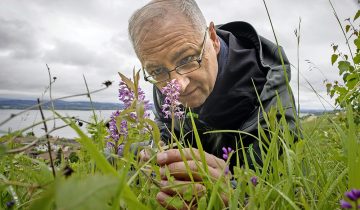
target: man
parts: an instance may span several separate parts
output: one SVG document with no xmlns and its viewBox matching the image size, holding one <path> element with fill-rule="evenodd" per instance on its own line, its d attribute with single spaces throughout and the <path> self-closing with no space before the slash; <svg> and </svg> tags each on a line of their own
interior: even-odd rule
<svg viewBox="0 0 360 210">
<path fill-rule="evenodd" d="M 286 118 L 291 127 L 295 125 L 291 101 L 292 95 L 287 89 L 285 76 L 276 45 L 262 37 L 258 36 L 253 27 L 246 22 L 234 22 L 215 27 L 213 21 L 207 26 L 205 19 L 194 0 L 154 0 L 135 12 L 129 21 L 129 34 L 135 51 L 144 69 L 145 79 L 154 83 L 154 103 L 156 110 L 156 119 L 162 132 L 162 138 L 165 142 L 171 138 L 168 130 L 171 126 L 171 121 L 165 118 L 161 110 L 163 99 L 160 89 L 170 80 L 176 79 L 180 86 L 180 101 L 183 106 L 192 108 L 201 139 L 204 149 L 207 153 L 206 158 L 211 176 L 217 178 L 224 172 L 225 162 L 221 159 L 222 147 L 236 148 L 236 144 L 240 147 L 239 134 L 224 133 L 210 134 L 203 134 L 207 130 L 238 130 L 258 136 L 258 123 L 266 130 L 266 124 L 263 119 L 260 104 L 264 107 L 265 111 L 276 105 L 278 95 L 286 112 Z M 163 174 L 165 165 L 178 184 L 190 180 L 184 163 L 177 148 L 157 154 L 157 162 L 162 168 Z M 250 135 L 241 135 L 242 140 L 246 149 L 247 155 L 239 158 L 242 163 L 245 157 L 253 168 L 255 164 L 261 164 L 259 145 L 258 140 Z M 167 206 L 166 200 L 175 193 L 169 189 L 158 192 L 157 199 L 162 205 Z M 185 156 L 191 169 L 197 171 L 194 157 L 200 159 L 198 154 L 193 155 L 185 148 Z M 183 129 L 185 133 L 192 130 L 190 119 L 186 118 Z M 284 53 L 281 49 L 287 73 L 290 80 L 290 65 Z M 175 131 L 179 132 L 181 126 L 176 122 Z M 251 161 L 250 152 L 255 156 L 255 162 Z M 203 185 L 197 184 L 196 188 L 203 189 Z M 235 157 L 231 161 L 231 166 L 235 165 Z M 191 143 L 191 134 L 187 140 Z M 168 185 L 165 180 L 163 184 Z"/>
</svg>

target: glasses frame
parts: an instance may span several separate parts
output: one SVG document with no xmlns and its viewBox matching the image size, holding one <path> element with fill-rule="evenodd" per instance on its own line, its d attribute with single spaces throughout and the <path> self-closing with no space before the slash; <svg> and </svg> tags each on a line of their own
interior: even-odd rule
<svg viewBox="0 0 360 210">
<path fill-rule="evenodd" d="M 203 55 L 205 50 L 205 44 L 207 36 L 207 28 L 206 28 L 204 36 L 200 53 L 198 57 L 198 58 L 192 60 L 186 63 L 175 67 L 174 69 L 165 72 L 168 74 L 168 78 L 164 80 L 160 81 L 156 81 L 151 79 L 148 79 L 152 77 L 152 76 L 147 74 L 144 68 L 142 68 L 143 73 L 144 77 L 144 80 L 153 84 L 155 84 L 167 81 L 171 78 L 170 75 L 171 72 L 176 71 L 176 73 L 180 74 L 181 75 L 187 74 L 195 71 L 201 68 L 201 64 Z M 188 72 L 184 73 L 179 72 L 178 69 L 179 69 L 184 66 L 189 64 L 190 63 L 195 61 L 198 62 L 199 67 L 198 68 Z"/>
</svg>

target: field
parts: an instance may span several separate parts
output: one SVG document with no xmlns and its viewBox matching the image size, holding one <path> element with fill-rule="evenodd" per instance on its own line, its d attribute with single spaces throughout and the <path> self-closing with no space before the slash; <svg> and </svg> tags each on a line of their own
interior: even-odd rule
<svg viewBox="0 0 360 210">
<path fill-rule="evenodd" d="M 186 190 L 183 195 L 169 201 L 174 207 L 189 206 L 200 209 L 220 209 L 225 208 L 221 195 L 228 197 L 228 209 L 340 209 L 339 200 L 346 199 L 343 194 L 350 189 L 360 187 L 360 157 L 359 136 L 360 126 L 355 124 L 352 111 L 350 110 L 322 115 L 318 117 L 307 117 L 301 121 L 302 137 L 294 143 L 294 135 L 290 133 L 283 118 L 277 119 L 275 110 L 266 115 L 272 132 L 271 139 L 264 139 L 259 131 L 259 136 L 264 140 L 269 141 L 270 145 L 263 145 L 263 152 L 267 151 L 263 166 L 256 166 L 253 170 L 248 168 L 248 165 L 235 167 L 231 178 L 225 174 L 215 181 L 206 174 L 206 168 L 200 168 L 199 172 L 203 178 L 202 184 L 206 187 L 206 191 L 195 195 L 191 187 L 174 185 L 175 189 Z M 2 144 L 0 168 L 1 178 L 1 207 L 7 209 L 117 209 L 121 208 L 136 209 L 156 209 L 161 208 L 155 198 L 158 191 L 159 171 L 159 166 L 154 163 L 156 152 L 148 162 L 138 162 L 132 152 L 125 152 L 122 158 L 114 154 L 104 153 L 108 134 L 103 120 L 96 119 L 96 124 L 88 127 L 92 135 L 88 137 L 79 129 L 75 121 L 63 118 L 72 127 L 78 132 L 80 137 L 76 140 L 82 145 L 75 160 L 66 159 L 62 156 L 56 158 L 58 162 L 54 166 L 55 178 L 48 161 L 31 158 L 25 153 L 14 149 L 20 146 L 19 142 L 11 140 L 16 133 L 1 138 Z M 155 125 L 149 120 L 140 118 L 138 126 L 128 130 L 129 138 L 125 145 L 146 139 L 151 135 L 156 139 L 160 135 L 156 132 Z M 154 126 L 150 134 L 138 132 L 140 124 L 145 122 Z M 128 109 L 138 114 L 145 113 L 142 106 L 138 110 Z M 239 149 L 229 155 L 245 152 Z M 232 187 L 236 180 L 236 188 Z M 191 181 L 188 186 L 194 186 Z M 279 157 L 279 150 L 283 151 Z"/>
<path fill-rule="evenodd" d="M 295 209 L 360 209 L 360 154 L 359 91 L 360 39 L 356 26 L 345 26 L 344 34 L 352 32 L 356 36 L 353 42 L 357 50 L 351 58 L 337 51 L 337 46 L 333 46 L 334 54 L 331 59 L 332 64 L 337 64 L 344 83 L 326 84 L 330 95 L 336 98 L 336 104 L 342 109 L 314 117 L 296 118 L 296 128 L 290 128 L 285 118 L 284 110 L 280 103 L 268 111 L 260 110 L 267 126 L 266 130 L 259 126 L 258 133 L 255 137 L 259 142 L 262 163 L 250 168 L 248 161 L 256 159 L 251 147 L 243 147 L 242 137 L 247 134 L 238 130 L 223 130 L 210 132 L 230 132 L 238 134 L 237 148 L 224 148 L 222 171 L 216 178 L 211 175 L 195 122 L 196 116 L 188 108 L 185 115 L 177 106 L 179 104 L 172 99 L 165 112 L 170 116 L 171 126 L 168 130 L 172 133 L 170 145 L 162 145 L 159 128 L 155 122 L 149 118 L 149 107 L 139 86 L 139 72 L 134 72 L 131 80 L 120 73 L 120 101 L 125 105 L 109 119 L 101 119 L 94 114 L 86 125 L 90 135 L 86 135 L 78 126 L 85 126 L 83 121 L 62 115 L 52 108 L 53 116 L 60 119 L 77 132 L 78 136 L 70 146 L 76 147 L 71 154 L 59 151 L 51 152 L 53 141 L 49 136 L 27 138 L 28 144 L 24 145 L 20 137 L 26 135 L 28 128 L 10 133 L 0 138 L 0 209 L 59 209 L 63 210 L 82 209 L 165 209 L 155 199 L 160 190 L 170 190 L 173 196 L 166 199 L 169 208 L 176 209 Z M 170 168 L 156 164 L 157 154 L 169 148 L 177 147 L 190 179 L 180 183 L 175 181 Z M 185 119 L 190 121 L 199 156 L 194 153 L 195 149 L 187 144 L 187 135 L 181 132 L 177 137 L 174 133 L 174 124 L 178 119 L 181 125 Z M 39 158 L 28 151 L 42 141 L 46 158 Z M 229 168 L 230 157 L 244 156 L 247 151 L 250 155 L 250 159 L 241 164 L 238 158 L 234 167 Z M 44 124 L 45 131 L 49 135 L 52 130 L 61 128 L 47 128 L 52 119 L 44 119 L 37 124 Z M 91 103 L 91 93 L 87 87 L 88 92 L 81 95 L 88 95 Z M 170 189 L 161 182 L 165 177 Z M 147 152 L 147 159 L 141 152 L 144 148 Z M 151 138 L 150 145 L 141 143 Z M 41 101 L 33 107 L 41 109 Z M 185 160 L 190 158 L 194 160 L 191 165 Z M 360 15 L 359 11 L 352 20 L 355 21 Z M 110 80 L 106 85 L 111 85 Z"/>
</svg>

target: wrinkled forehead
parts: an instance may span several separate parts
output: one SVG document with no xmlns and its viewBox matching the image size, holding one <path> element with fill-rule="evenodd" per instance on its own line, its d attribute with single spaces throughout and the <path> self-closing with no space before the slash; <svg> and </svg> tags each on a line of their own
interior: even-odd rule
<svg viewBox="0 0 360 210">
<path fill-rule="evenodd" d="M 181 46 L 176 45 L 177 40 L 180 40 L 184 42 L 188 41 L 191 42 L 197 39 L 197 34 L 189 22 L 184 18 L 180 16 L 175 16 L 164 19 L 160 20 L 161 19 L 155 20 L 153 19 L 148 21 L 142 28 L 137 35 L 137 42 L 135 47 L 139 58 L 142 63 L 144 60 L 144 56 L 150 54 L 156 53 L 158 51 L 164 51 L 179 47 L 180 49 Z"/>
</svg>

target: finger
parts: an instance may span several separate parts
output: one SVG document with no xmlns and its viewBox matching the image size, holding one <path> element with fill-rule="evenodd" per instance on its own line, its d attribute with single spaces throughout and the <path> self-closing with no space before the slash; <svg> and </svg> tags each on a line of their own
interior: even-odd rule
<svg viewBox="0 0 360 210">
<path fill-rule="evenodd" d="M 152 157 L 152 153 L 150 148 L 146 148 L 142 149 L 139 153 L 139 157 L 140 161 L 146 162 L 147 161 Z M 160 146 L 164 146 L 166 144 L 162 141 L 159 141 Z"/>
<path fill-rule="evenodd" d="M 195 183 L 193 182 L 176 180 L 172 182 L 166 181 L 167 180 L 162 180 L 161 183 L 162 187 L 160 190 L 165 193 L 171 196 L 177 195 L 181 195 L 182 196 L 186 193 L 191 193 L 192 197 L 200 197 L 205 194 L 206 190 L 205 186 L 199 183 Z M 190 203 L 190 200 L 186 200 L 189 201 Z"/>
<path fill-rule="evenodd" d="M 184 162 L 174 162 L 170 164 L 166 165 L 168 171 L 169 171 L 170 175 L 174 177 L 175 179 L 187 181 L 191 181 L 190 173 L 195 181 L 202 181 L 203 177 L 202 173 L 204 172 L 203 168 L 203 164 L 201 162 L 192 160 L 187 160 L 188 170 Z M 220 177 L 224 172 L 222 169 L 209 167 L 208 166 L 209 176 L 216 179 Z M 166 178 L 166 171 L 165 167 L 161 167 L 160 170 L 160 174 L 162 178 Z"/>
<path fill-rule="evenodd" d="M 159 165 L 165 165 L 170 163 L 175 162 L 183 161 L 183 159 L 179 150 L 180 149 L 171 149 L 157 154 L 157 161 Z M 205 158 L 208 165 L 214 168 L 225 168 L 225 161 L 216 157 L 216 156 L 210 154 L 205 152 Z M 201 162 L 201 158 L 198 150 L 194 148 L 183 148 L 182 151 L 186 160 L 190 160 L 195 159 Z"/>
<path fill-rule="evenodd" d="M 151 157 L 151 153 L 148 149 L 144 149 L 140 151 L 139 155 L 140 161 L 145 162 L 149 161 L 149 160 Z"/>
<path fill-rule="evenodd" d="M 195 210 L 197 206 L 193 205 L 190 207 L 189 208 L 189 204 L 184 201 L 183 202 L 181 207 L 180 208 L 177 204 L 175 207 L 175 198 L 178 198 L 175 196 L 171 196 L 161 191 L 157 194 L 156 198 L 159 203 L 165 208 L 169 210 L 189 210 L 187 209 Z"/>
<path fill-rule="evenodd" d="M 173 204 L 174 200 L 171 198 L 175 198 L 173 197 L 172 197 L 165 193 L 161 191 L 159 192 L 158 193 L 156 197 L 157 201 L 165 208 L 169 210 L 176 210 L 180 208 L 176 208 Z M 182 206 L 184 207 L 179 209 L 186 209 L 185 206 L 185 205 Z"/>
</svg>

